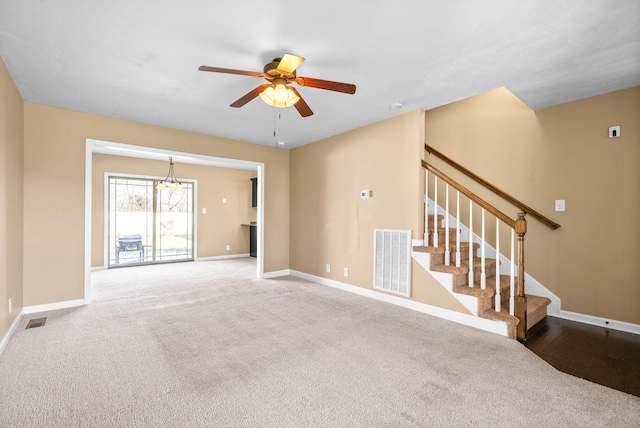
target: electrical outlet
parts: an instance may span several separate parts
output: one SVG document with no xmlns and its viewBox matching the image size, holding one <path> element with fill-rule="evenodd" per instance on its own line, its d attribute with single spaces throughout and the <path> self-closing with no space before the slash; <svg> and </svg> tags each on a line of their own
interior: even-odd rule
<svg viewBox="0 0 640 428">
<path fill-rule="evenodd" d="M 8 309 L 10 315 L 12 312 L 12 298 L 9 298 L 8 301 Z"/>
<path fill-rule="evenodd" d="M 230 247 L 231 249 L 230 245 L 226 245 L 226 251 L 230 251 Z"/>
<path fill-rule="evenodd" d="M 327 273 L 331 272 L 331 268 L 330 264 L 326 264 L 326 271 Z"/>
<path fill-rule="evenodd" d="M 348 268 L 344 268 L 344 276 L 347 277 L 349 276 L 349 270 Z"/>
</svg>

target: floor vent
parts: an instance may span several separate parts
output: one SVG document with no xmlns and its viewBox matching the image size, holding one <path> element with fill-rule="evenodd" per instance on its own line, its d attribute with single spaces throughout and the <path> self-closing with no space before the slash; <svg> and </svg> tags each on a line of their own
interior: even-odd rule
<svg viewBox="0 0 640 428">
<path fill-rule="evenodd" d="M 374 229 L 374 288 L 408 297 L 410 297 L 411 292 L 410 288 L 411 280 L 410 272 L 411 264 L 411 230 L 398 230 Z"/>
<path fill-rule="evenodd" d="M 45 317 L 41 318 L 38 318 L 29 320 L 28 325 L 27 323 L 26 329 L 27 329 L 44 326 L 46 322 L 47 318 Z"/>
</svg>

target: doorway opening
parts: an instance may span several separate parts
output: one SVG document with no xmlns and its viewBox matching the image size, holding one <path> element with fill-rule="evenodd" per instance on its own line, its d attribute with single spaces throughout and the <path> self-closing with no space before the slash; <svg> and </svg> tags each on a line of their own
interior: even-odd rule
<svg viewBox="0 0 640 428">
<path fill-rule="evenodd" d="M 85 148 L 85 205 L 84 212 L 85 216 L 84 263 L 84 304 L 91 304 L 91 278 L 92 266 L 91 262 L 92 234 L 92 175 L 93 163 L 92 154 L 98 153 L 145 159 L 166 160 L 168 156 L 181 159 L 181 163 L 190 163 L 194 164 L 256 171 L 258 179 L 257 194 L 257 250 L 256 277 L 261 278 L 265 277 L 264 266 L 265 253 L 264 244 L 265 215 L 264 214 L 265 164 L 261 162 L 217 157 L 190 152 L 183 152 L 144 146 L 140 146 L 87 138 Z M 198 260 L 197 245 L 193 253 L 194 260 Z"/>
<path fill-rule="evenodd" d="M 158 188 L 159 180 L 150 178 L 137 178 L 114 176 L 108 176 L 108 234 L 106 242 L 108 242 L 108 268 L 145 264 L 194 260 L 194 183 L 184 182 L 182 188 Z"/>
</svg>

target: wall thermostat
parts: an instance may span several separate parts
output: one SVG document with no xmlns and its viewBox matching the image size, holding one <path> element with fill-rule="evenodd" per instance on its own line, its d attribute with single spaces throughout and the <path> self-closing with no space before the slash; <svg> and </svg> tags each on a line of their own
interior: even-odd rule
<svg viewBox="0 0 640 428">
<path fill-rule="evenodd" d="M 369 199 L 371 196 L 371 191 L 369 190 L 361 190 L 360 195 L 361 199 Z"/>
</svg>

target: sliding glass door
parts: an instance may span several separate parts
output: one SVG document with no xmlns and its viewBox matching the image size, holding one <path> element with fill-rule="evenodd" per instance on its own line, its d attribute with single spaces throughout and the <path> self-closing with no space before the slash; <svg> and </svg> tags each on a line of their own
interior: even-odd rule
<svg viewBox="0 0 640 428">
<path fill-rule="evenodd" d="M 193 260 L 193 188 L 191 183 L 183 183 L 184 189 L 174 189 L 168 188 L 156 189 L 155 233 L 154 238 L 155 256 L 157 261 Z"/>
<path fill-rule="evenodd" d="M 184 189 L 157 188 L 158 181 L 153 179 L 118 177 L 108 177 L 108 267 L 128 265 L 193 260 L 193 183 L 183 183 Z"/>
</svg>

